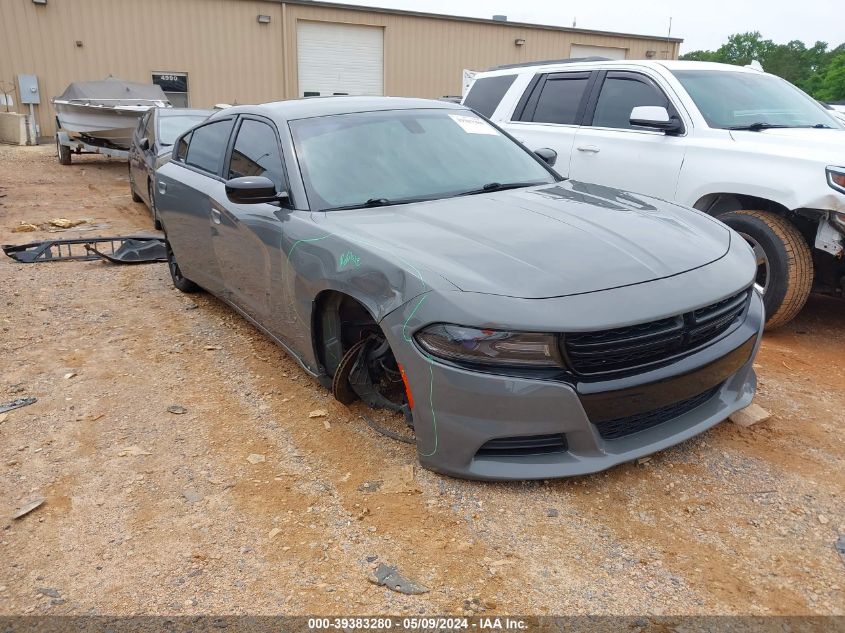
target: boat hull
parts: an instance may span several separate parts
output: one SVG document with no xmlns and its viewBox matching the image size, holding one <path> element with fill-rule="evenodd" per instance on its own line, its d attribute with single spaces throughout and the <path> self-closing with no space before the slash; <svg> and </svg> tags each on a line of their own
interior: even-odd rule
<svg viewBox="0 0 845 633">
<path fill-rule="evenodd" d="M 70 136 L 88 139 L 121 148 L 128 149 L 131 143 L 132 136 L 140 118 L 151 106 L 131 106 L 111 107 L 102 105 L 65 103 L 54 101 L 54 105 L 61 129 L 68 132 Z"/>
</svg>

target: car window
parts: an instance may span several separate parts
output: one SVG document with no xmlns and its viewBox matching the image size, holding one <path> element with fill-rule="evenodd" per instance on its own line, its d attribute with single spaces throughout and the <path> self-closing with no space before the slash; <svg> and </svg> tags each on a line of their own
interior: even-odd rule
<svg viewBox="0 0 845 633">
<path fill-rule="evenodd" d="M 510 184 L 514 187 L 553 182 L 557 179 L 536 157 L 469 109 L 431 108 L 354 113 L 295 120 L 289 123 L 310 206 L 315 211 L 385 199 L 393 203 L 451 197 L 477 192 L 487 185 Z"/>
<path fill-rule="evenodd" d="M 464 100 L 464 105 L 475 110 L 488 118 L 492 116 L 504 96 L 516 78 L 516 75 L 499 75 L 501 76 L 485 77 L 475 80 L 469 92 Z"/>
<path fill-rule="evenodd" d="M 533 115 L 529 120 L 542 123 L 571 124 L 577 124 L 580 107 L 584 98 L 590 75 L 586 73 L 550 75 L 542 85 Z"/>
<path fill-rule="evenodd" d="M 195 129 L 191 137 L 185 161 L 187 164 L 213 174 L 218 173 L 224 157 L 233 123 L 232 119 L 213 122 Z"/>
<path fill-rule="evenodd" d="M 616 75 L 609 73 L 605 79 L 598 99 L 592 123 L 593 127 L 603 127 L 625 129 L 634 129 L 629 120 L 633 108 L 639 106 L 662 106 L 671 111 L 671 106 L 665 95 L 654 85 L 646 79 L 638 79 L 629 75 Z"/>
<path fill-rule="evenodd" d="M 183 161 L 186 159 L 188 147 L 190 142 L 191 134 L 189 133 L 179 139 L 176 154 L 176 160 Z"/>
<path fill-rule="evenodd" d="M 237 133 L 229 164 L 228 178 L 232 178 L 248 176 L 265 176 L 274 182 L 278 191 L 286 189 L 283 174 L 283 165 L 275 130 L 269 124 L 254 120 L 246 119 L 242 123 Z"/>
<path fill-rule="evenodd" d="M 159 130 L 159 139 L 162 145 L 168 146 L 173 144 L 176 138 L 185 131 L 207 119 L 207 115 L 169 115 L 167 116 L 159 116 L 159 120 L 158 124 Z"/>
</svg>

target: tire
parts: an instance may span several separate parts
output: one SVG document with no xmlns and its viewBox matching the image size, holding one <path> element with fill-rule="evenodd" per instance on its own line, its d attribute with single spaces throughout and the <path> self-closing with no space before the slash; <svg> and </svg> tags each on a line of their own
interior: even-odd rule
<svg viewBox="0 0 845 633">
<path fill-rule="evenodd" d="M 754 249 L 758 265 L 757 283 L 763 287 L 763 299 L 767 317 L 766 329 L 773 329 L 788 323 L 801 311 L 811 291 L 814 275 L 814 269 L 810 247 L 798 229 L 785 218 L 770 212 L 746 210 L 740 210 L 718 216 L 718 218 L 745 238 Z"/>
<path fill-rule="evenodd" d="M 183 276 L 169 242 L 165 242 L 168 266 L 173 284 L 179 291 L 186 293 L 195 293 L 201 290 L 199 286 L 190 280 Z"/>
<path fill-rule="evenodd" d="M 58 139 L 56 140 L 58 161 L 61 165 L 71 165 L 72 160 L 71 157 L 71 152 L 70 148 L 66 146 L 61 144 Z"/>
<path fill-rule="evenodd" d="M 132 176 L 131 167 L 131 163 L 129 169 L 129 183 L 132 201 L 137 203 L 142 201 L 141 197 L 136 193 L 135 184 Z"/>
<path fill-rule="evenodd" d="M 152 181 L 148 181 L 148 185 L 149 207 L 152 217 L 155 230 L 156 229 L 161 230 L 162 226 L 158 216 L 157 206 L 155 201 L 154 190 L 152 183 Z"/>
</svg>

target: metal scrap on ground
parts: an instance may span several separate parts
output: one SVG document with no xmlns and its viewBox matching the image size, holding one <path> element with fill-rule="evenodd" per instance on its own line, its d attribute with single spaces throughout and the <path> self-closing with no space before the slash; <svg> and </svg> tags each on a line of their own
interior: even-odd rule
<svg viewBox="0 0 845 633">
<path fill-rule="evenodd" d="M 396 567 L 380 563 L 373 573 L 368 579 L 371 583 L 386 587 L 397 592 L 409 595 L 417 595 L 427 593 L 429 590 L 423 586 L 407 579 L 401 575 Z"/>
<path fill-rule="evenodd" d="M 37 402 L 37 398 L 33 397 L 24 397 L 0 404 L 0 413 L 4 413 L 21 407 L 30 405 Z"/>
<path fill-rule="evenodd" d="M 27 503 L 22 506 L 12 515 L 12 519 L 16 520 L 21 518 L 33 511 L 39 507 L 45 502 L 45 498 L 37 498 Z"/>
<path fill-rule="evenodd" d="M 167 261 L 164 238 L 153 236 L 127 236 L 125 237 L 81 238 L 71 239 L 38 241 L 20 245 L 5 245 L 1 247 L 6 255 L 22 263 L 30 263 L 64 261 L 86 261 L 102 259 L 118 264 L 135 264 Z"/>
</svg>

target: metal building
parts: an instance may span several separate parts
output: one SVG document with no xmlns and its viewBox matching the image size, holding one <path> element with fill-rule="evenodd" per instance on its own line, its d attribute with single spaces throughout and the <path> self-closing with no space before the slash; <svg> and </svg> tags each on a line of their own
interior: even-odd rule
<svg viewBox="0 0 845 633">
<path fill-rule="evenodd" d="M 355 94 L 436 97 L 461 94 L 463 69 L 482 70 L 498 64 L 594 55 L 618 58 L 677 58 L 681 39 L 616 33 L 503 21 L 501 16 L 490 20 L 301 0 L 0 0 L 0 93 L 10 93 L 21 74 L 36 75 L 41 98 L 35 109 L 40 136 L 53 135 L 55 114 L 48 101 L 72 82 L 101 79 L 111 76 L 134 81 L 159 83 L 175 105 L 205 107 L 220 103 L 255 103 L 318 94 Z M 19 94 L 9 94 L 18 112 L 25 112 Z"/>
</svg>

